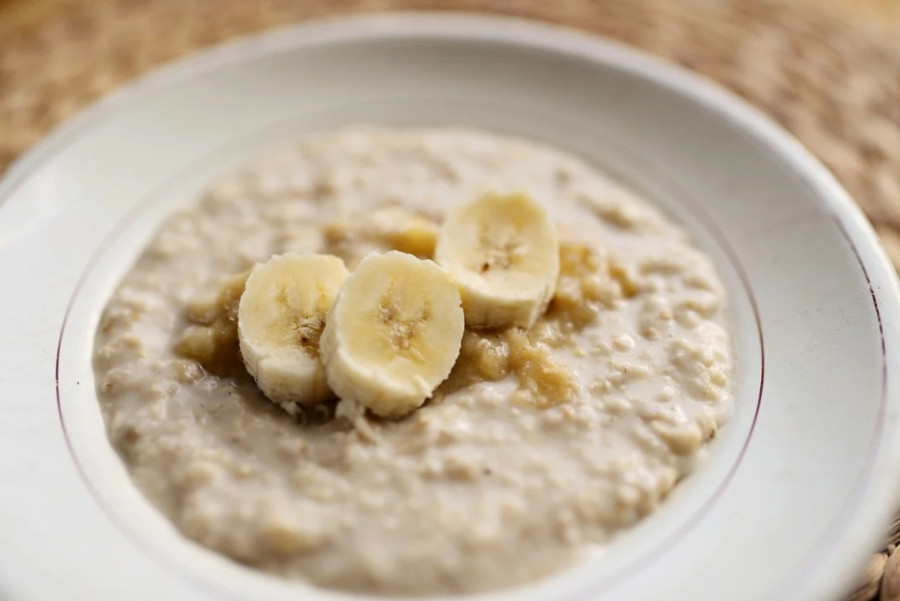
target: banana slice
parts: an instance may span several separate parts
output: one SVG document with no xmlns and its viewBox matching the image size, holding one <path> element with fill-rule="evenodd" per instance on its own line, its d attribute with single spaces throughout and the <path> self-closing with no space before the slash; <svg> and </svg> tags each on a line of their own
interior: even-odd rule
<svg viewBox="0 0 900 601">
<path fill-rule="evenodd" d="M 421 406 L 434 390 L 449 374 L 459 354 L 464 327 L 464 319 L 459 292 L 446 272 L 430 260 L 422 260 L 398 250 L 382 254 L 371 254 L 364 258 L 344 284 L 326 323 L 320 342 L 320 351 L 329 385 L 341 399 L 358 402 L 379 416 L 398 418 Z"/>
<path fill-rule="evenodd" d="M 440 231 L 435 251 L 435 260 L 449 272 L 459 286 L 467 325 L 473 328 L 515 326 L 529 328 L 545 310 L 554 293 L 559 271 L 559 244 L 557 230 L 542 207 L 525 195 L 488 195 L 458 207 L 448 214 Z"/>
<path fill-rule="evenodd" d="M 327 316 L 342 284 L 349 274 L 341 258 L 328 255 L 287 255 L 274 256 L 265 263 L 255 266 L 248 279 L 238 307 L 238 338 L 245 366 L 265 395 L 293 415 L 297 414 L 298 406 L 319 403 L 331 395 L 319 357 L 319 340 Z"/>
</svg>

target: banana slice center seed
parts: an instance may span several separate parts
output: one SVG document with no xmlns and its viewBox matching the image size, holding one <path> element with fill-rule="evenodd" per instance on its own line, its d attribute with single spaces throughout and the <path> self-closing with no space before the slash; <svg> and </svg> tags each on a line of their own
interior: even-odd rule
<svg viewBox="0 0 900 601">
<path fill-rule="evenodd" d="M 525 253 L 525 247 L 521 242 L 517 241 L 514 232 L 508 231 L 501 234 L 487 227 L 482 227 L 480 235 L 480 246 L 484 251 L 484 256 L 479 268 L 480 273 L 486 273 L 492 270 L 509 270 L 517 264 Z"/>
<path fill-rule="evenodd" d="M 277 295 L 277 301 L 283 309 L 288 324 L 291 337 L 303 351 L 313 358 L 319 358 L 319 341 L 325 324 L 324 317 L 329 307 L 327 296 L 321 286 L 317 285 L 316 300 L 312 308 L 300 297 L 295 287 L 281 286 Z"/>
<path fill-rule="evenodd" d="M 422 306 L 417 308 L 412 312 L 403 311 L 396 302 L 394 292 L 394 286 L 390 285 L 382 297 L 379 306 L 379 314 L 382 321 L 386 326 L 391 343 L 395 349 L 403 351 L 408 355 L 413 347 L 413 341 L 417 334 L 427 323 L 431 316 L 431 304 L 424 300 Z"/>
</svg>

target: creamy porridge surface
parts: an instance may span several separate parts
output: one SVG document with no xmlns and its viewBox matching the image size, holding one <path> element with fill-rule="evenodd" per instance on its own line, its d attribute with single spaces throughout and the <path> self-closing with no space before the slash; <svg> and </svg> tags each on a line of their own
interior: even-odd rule
<svg viewBox="0 0 900 601">
<path fill-rule="evenodd" d="M 724 319 L 724 293 L 710 261 L 667 219 L 587 165 L 554 150 L 474 131 L 357 129 L 313 138 L 268 156 L 214 186 L 197 205 L 169 219 L 109 300 L 97 331 L 94 357 L 98 394 L 110 438 L 140 489 L 191 539 L 240 561 L 273 573 L 327 587 L 378 594 L 468 593 L 522 584 L 575 563 L 588 550 L 652 511 L 691 469 L 704 445 L 731 414 L 731 351 Z M 555 296 L 545 316 L 530 330 L 467 332 L 456 369 L 425 406 L 398 422 L 353 414 L 333 403 L 294 418 L 263 397 L 238 361 L 225 357 L 206 367 L 174 351 L 187 326 L 191 303 L 216 291 L 226 279 L 275 254 L 320 252 L 340 255 L 351 270 L 367 252 L 397 248 L 427 256 L 428 245 L 396 231 L 404 220 L 438 224 L 447 208 L 489 192 L 523 192 L 545 205 L 560 229 L 561 273 Z"/>
</svg>

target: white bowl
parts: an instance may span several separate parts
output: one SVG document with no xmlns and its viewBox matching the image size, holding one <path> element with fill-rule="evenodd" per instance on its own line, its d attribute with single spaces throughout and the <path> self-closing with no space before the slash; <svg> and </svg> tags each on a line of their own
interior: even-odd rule
<svg viewBox="0 0 900 601">
<path fill-rule="evenodd" d="M 735 415 L 710 450 L 709 458 L 656 512 L 612 544 L 604 556 L 534 585 L 482 597 L 499 601 L 600 600 L 817 600 L 841 597 L 877 545 L 897 498 L 898 449 L 898 293 L 894 273 L 864 218 L 831 176 L 792 139 L 744 103 L 695 76 L 620 46 L 553 27 L 492 17 L 395 14 L 313 23 L 232 44 L 162 70 L 94 107 L 49 137 L 10 169 L 0 185 L 0 272 L 3 276 L 0 425 L 0 598 L 15 600 L 351 599 L 356 597 L 287 583 L 234 564 L 183 539 L 136 491 L 107 441 L 95 396 L 90 357 L 93 335 L 103 302 L 161 220 L 215 176 L 262 150 L 308 133 L 353 123 L 469 125 L 534 138 L 569 150 L 612 171 L 681 222 L 715 261 L 727 288 L 738 363 Z"/>
</svg>

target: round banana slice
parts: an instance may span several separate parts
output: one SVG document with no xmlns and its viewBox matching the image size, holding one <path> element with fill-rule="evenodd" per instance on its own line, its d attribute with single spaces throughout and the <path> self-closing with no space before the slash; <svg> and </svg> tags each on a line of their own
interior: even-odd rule
<svg viewBox="0 0 900 601">
<path fill-rule="evenodd" d="M 559 272 L 559 244 L 557 231 L 543 207 L 524 195 L 489 195 L 457 207 L 448 214 L 440 231 L 435 251 L 435 259 L 454 278 L 460 290 L 467 326 L 474 328 L 516 326 L 529 328 L 545 310 L 554 293 Z"/>
<path fill-rule="evenodd" d="M 421 406 L 434 390 L 449 374 L 459 354 L 464 327 L 464 319 L 459 292 L 446 272 L 430 260 L 422 260 L 398 250 L 382 254 L 371 254 L 364 258 L 344 284 L 330 314 L 320 341 L 320 352 L 326 370 L 327 382 L 340 398 L 357 402 L 381 417 L 399 418 Z"/>
<path fill-rule="evenodd" d="M 248 279 L 238 307 L 238 337 L 244 364 L 264 395 L 294 416 L 299 406 L 318 403 L 331 396 L 319 356 L 319 340 L 328 314 L 348 271 L 340 258 L 329 255 L 297 255 L 288 254 L 273 257 L 267 262 L 255 266 Z"/>
</svg>

